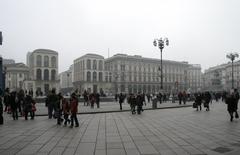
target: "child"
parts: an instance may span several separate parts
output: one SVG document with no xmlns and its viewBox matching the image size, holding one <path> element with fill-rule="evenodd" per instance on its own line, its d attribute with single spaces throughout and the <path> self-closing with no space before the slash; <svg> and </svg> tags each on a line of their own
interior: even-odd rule
<svg viewBox="0 0 240 155">
<path fill-rule="evenodd" d="M 70 107 L 68 101 L 64 98 L 62 98 L 62 108 L 65 122 L 64 120 L 64 126 L 68 125 L 66 124 L 69 123 L 70 123 L 69 115 Z"/>
</svg>

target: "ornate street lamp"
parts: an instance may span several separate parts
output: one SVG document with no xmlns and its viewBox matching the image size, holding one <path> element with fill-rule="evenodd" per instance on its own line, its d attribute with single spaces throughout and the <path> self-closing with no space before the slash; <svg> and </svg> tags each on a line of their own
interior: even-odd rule
<svg viewBox="0 0 240 155">
<path fill-rule="evenodd" d="M 234 87 L 234 76 L 233 65 L 233 61 L 236 60 L 234 59 L 239 57 L 238 53 L 230 53 L 226 55 L 227 58 L 231 60 L 232 64 L 232 90 Z"/>
<path fill-rule="evenodd" d="M 156 47 L 158 47 L 160 50 L 160 54 L 161 54 L 160 58 L 161 62 L 161 69 L 160 67 L 161 75 L 161 84 L 160 89 L 163 89 L 163 76 L 162 61 L 162 51 L 165 45 L 168 46 L 169 45 L 169 41 L 168 38 L 163 38 L 165 39 L 159 38 L 161 39 L 154 39 L 153 45 Z"/>
</svg>

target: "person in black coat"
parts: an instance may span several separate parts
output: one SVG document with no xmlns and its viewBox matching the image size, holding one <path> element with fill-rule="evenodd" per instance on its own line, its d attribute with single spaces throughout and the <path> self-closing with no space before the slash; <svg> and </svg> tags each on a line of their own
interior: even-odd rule
<svg viewBox="0 0 240 155">
<path fill-rule="evenodd" d="M 132 114 L 136 114 L 136 109 L 135 111 L 136 103 L 136 96 L 135 98 L 134 94 L 130 94 L 129 98 L 129 102 Z"/>
<path fill-rule="evenodd" d="M 142 109 L 143 103 L 143 98 L 141 94 L 139 92 L 136 98 L 137 108 L 137 113 L 140 114 L 142 114 L 140 113 L 144 110 Z"/>
<path fill-rule="evenodd" d="M 120 92 L 119 98 L 120 110 L 122 110 L 122 103 L 123 103 L 125 98 L 123 94 L 121 93 Z"/>
<path fill-rule="evenodd" d="M 237 89 L 234 89 L 234 94 L 235 108 L 235 118 L 239 118 L 238 111 L 237 113 L 238 107 L 238 102 L 240 97 L 238 92 Z"/>
<path fill-rule="evenodd" d="M 32 107 L 33 109 L 33 103 L 35 103 L 35 102 L 31 96 L 32 95 L 27 94 L 29 95 L 26 95 L 23 105 L 24 112 L 25 118 L 25 120 L 28 120 L 28 115 L 30 112 L 31 119 L 34 119 L 34 113 Z"/>
<path fill-rule="evenodd" d="M 4 120 L 3 119 L 3 106 L 2 101 L 3 103 L 2 94 L 3 94 L 1 90 L 0 91 L 0 125 L 2 125 Z M 0 87 L 0 89 L 1 89 L 1 88 Z"/>
<path fill-rule="evenodd" d="M 199 91 L 196 95 L 195 93 L 195 102 L 197 105 L 197 112 L 199 107 L 200 111 L 201 111 L 202 107 L 201 108 L 202 100 L 202 96 L 200 92 Z"/>
<path fill-rule="evenodd" d="M 97 107 L 98 108 L 100 108 L 100 94 L 98 93 L 96 93 L 95 96 Z"/>
<path fill-rule="evenodd" d="M 204 97 L 204 107 L 206 108 L 206 112 L 207 111 L 211 110 L 209 108 L 209 104 L 211 100 L 211 94 L 209 92 L 205 92 Z"/>
<path fill-rule="evenodd" d="M 10 95 L 10 105 L 12 113 L 13 120 L 18 120 L 18 111 L 17 110 L 19 106 L 18 103 L 17 98 L 15 90 L 14 92 L 11 92 Z"/>
<path fill-rule="evenodd" d="M 236 113 L 236 107 L 235 103 L 236 105 L 234 94 L 234 92 L 231 92 L 227 94 L 226 97 L 225 102 L 227 105 L 227 109 L 230 115 L 230 120 L 232 123 L 233 119 L 233 115 L 235 111 Z"/>
</svg>

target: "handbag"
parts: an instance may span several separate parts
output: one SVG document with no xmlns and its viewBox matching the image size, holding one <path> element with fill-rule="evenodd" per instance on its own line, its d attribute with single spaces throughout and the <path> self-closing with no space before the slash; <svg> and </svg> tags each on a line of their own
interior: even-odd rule
<svg viewBox="0 0 240 155">
<path fill-rule="evenodd" d="M 36 106 L 34 105 L 32 105 L 32 111 L 35 112 L 36 110 Z"/>
<path fill-rule="evenodd" d="M 193 108 L 197 108 L 197 105 L 194 101 L 193 106 Z"/>
</svg>

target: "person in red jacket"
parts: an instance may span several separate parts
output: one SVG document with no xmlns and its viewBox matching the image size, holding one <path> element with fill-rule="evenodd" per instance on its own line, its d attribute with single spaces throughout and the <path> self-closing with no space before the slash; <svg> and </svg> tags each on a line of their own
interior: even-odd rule
<svg viewBox="0 0 240 155">
<path fill-rule="evenodd" d="M 70 126 L 72 129 L 74 122 L 75 120 L 75 127 L 79 127 L 79 123 L 77 118 L 78 106 L 78 101 L 77 97 L 75 93 L 74 92 L 71 96 L 70 100 L 70 104 L 71 118 L 71 126 Z"/>
</svg>

